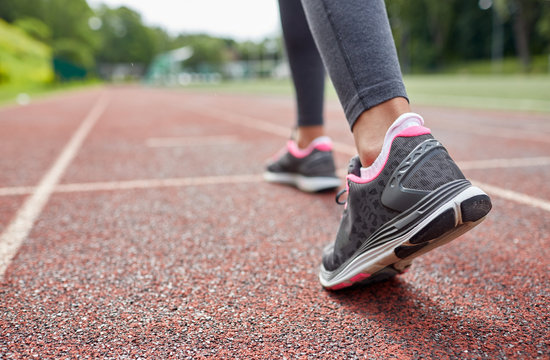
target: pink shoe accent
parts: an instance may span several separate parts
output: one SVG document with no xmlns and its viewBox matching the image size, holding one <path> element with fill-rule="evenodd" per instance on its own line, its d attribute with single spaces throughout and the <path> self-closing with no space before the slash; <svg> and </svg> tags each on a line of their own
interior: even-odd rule
<svg viewBox="0 0 550 360">
<path fill-rule="evenodd" d="M 407 128 L 392 138 L 391 142 L 392 144 L 397 137 L 411 137 L 429 134 L 431 133 L 431 129 L 421 126 L 415 126 Z M 346 179 L 350 180 L 356 183 L 363 184 L 368 183 L 377 178 L 382 171 L 385 167 L 389 156 L 389 150 L 385 160 L 383 166 L 381 166 L 378 172 L 369 178 L 365 178 L 359 177 L 353 174 L 348 174 Z"/>
<path fill-rule="evenodd" d="M 330 290 L 337 290 L 345 288 L 350 286 L 354 284 L 349 282 L 345 282 L 336 285 L 329 288 L 327 289 Z"/>
<path fill-rule="evenodd" d="M 297 145 L 295 141 L 291 140 L 287 141 L 287 151 L 295 157 L 300 159 L 305 157 L 309 155 L 315 149 L 322 151 L 332 151 L 332 143 L 328 137 L 321 137 L 316 139 L 305 149 L 300 149 Z"/>
<path fill-rule="evenodd" d="M 350 281 L 355 283 L 363 280 L 371 276 L 370 274 L 366 273 L 360 273 L 351 278 Z"/>
<path fill-rule="evenodd" d="M 332 149 L 332 145 L 331 143 L 323 142 L 324 143 L 320 143 L 316 144 L 314 148 L 319 150 L 320 151 L 331 151 Z"/>
<path fill-rule="evenodd" d="M 414 126 L 406 129 L 400 133 L 396 136 L 405 137 L 411 137 L 429 134 L 431 134 L 431 130 L 430 129 L 423 126 Z"/>
</svg>

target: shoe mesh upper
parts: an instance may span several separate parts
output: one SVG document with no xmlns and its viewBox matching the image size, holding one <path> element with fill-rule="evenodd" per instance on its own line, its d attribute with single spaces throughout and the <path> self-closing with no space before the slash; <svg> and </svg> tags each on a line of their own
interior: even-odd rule
<svg viewBox="0 0 550 360">
<path fill-rule="evenodd" d="M 386 163 L 380 174 L 374 179 L 368 183 L 363 184 L 354 182 L 348 179 L 349 190 L 346 209 L 344 211 L 334 245 L 327 248 L 323 256 L 323 264 L 326 270 L 331 271 L 335 270 L 348 259 L 353 256 L 357 249 L 376 231 L 383 225 L 397 216 L 402 212 L 384 206 L 381 200 L 382 194 L 387 183 L 398 166 L 420 143 L 433 138 L 430 134 L 411 137 L 398 137 L 394 140 Z M 443 147 L 432 151 L 428 156 L 409 170 L 404 181 L 403 185 L 412 189 L 432 191 L 442 185 L 454 180 L 464 178 L 463 174 L 454 163 Z M 354 158 L 351 162 L 357 162 L 358 158 Z M 357 168 L 354 164 L 350 169 Z"/>
<path fill-rule="evenodd" d="M 452 160 L 446 151 L 442 149 L 438 149 L 429 155 L 421 162 L 415 165 L 409 172 L 407 176 L 403 181 L 403 186 L 410 189 L 432 191 L 445 184 L 456 179 L 464 179 L 464 176 L 458 167 Z"/>
<path fill-rule="evenodd" d="M 335 171 L 335 165 L 332 153 L 332 151 L 322 151 L 314 148 L 310 154 L 303 158 L 297 158 L 288 152 L 284 153 L 281 157 L 267 166 L 268 171 L 276 173 L 280 173 L 297 174 L 310 177 L 315 176 L 336 177 Z"/>
</svg>

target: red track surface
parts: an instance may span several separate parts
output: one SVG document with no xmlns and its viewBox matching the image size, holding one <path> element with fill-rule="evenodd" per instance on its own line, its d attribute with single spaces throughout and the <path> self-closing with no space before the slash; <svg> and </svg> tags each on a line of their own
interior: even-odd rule
<svg viewBox="0 0 550 360">
<path fill-rule="evenodd" d="M 437 136 L 464 167 L 467 176 L 487 187 L 495 205 L 486 222 L 466 235 L 417 259 L 408 274 L 370 287 L 329 293 L 318 284 L 317 271 L 323 246 L 332 241 L 342 209 L 334 203 L 334 193 L 313 195 L 260 181 L 265 160 L 282 146 L 292 124 L 293 107 L 291 98 L 211 94 L 139 88 L 113 88 L 62 95 L 26 106 L 0 108 L 0 232 L 5 232 L 71 138 L 100 98 L 109 102 L 72 158 L 6 269 L 0 289 L 0 358 L 285 358 L 550 358 L 549 318 L 550 198 L 550 115 L 432 108 L 417 108 Z M 327 104 L 328 132 L 341 147 L 336 162 L 344 169 L 350 156 L 351 137 L 337 103 Z M 160 146 L 163 138 L 180 138 L 180 146 Z M 515 161 L 516 157 L 529 159 L 531 166 Z M 479 163 L 491 159 L 505 159 L 497 163 Z"/>
</svg>

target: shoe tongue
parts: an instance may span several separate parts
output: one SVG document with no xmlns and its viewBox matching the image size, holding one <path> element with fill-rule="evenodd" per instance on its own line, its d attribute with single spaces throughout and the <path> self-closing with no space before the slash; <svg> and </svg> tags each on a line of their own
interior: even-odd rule
<svg viewBox="0 0 550 360">
<path fill-rule="evenodd" d="M 348 174 L 352 174 L 357 176 L 360 177 L 361 175 L 361 168 L 362 166 L 360 161 L 359 156 L 354 156 L 350 161 L 348 165 Z"/>
</svg>

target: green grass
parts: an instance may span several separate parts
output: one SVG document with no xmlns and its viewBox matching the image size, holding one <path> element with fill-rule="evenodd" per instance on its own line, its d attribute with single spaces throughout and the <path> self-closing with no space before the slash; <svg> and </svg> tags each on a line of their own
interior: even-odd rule
<svg viewBox="0 0 550 360">
<path fill-rule="evenodd" d="M 507 57 L 498 62 L 494 63 L 490 60 L 464 61 L 453 64 L 449 64 L 446 68 L 441 71 L 445 73 L 477 75 L 494 74 L 507 75 L 522 74 L 524 71 L 520 62 L 516 57 Z M 529 73 L 534 74 L 547 74 L 550 70 L 550 55 L 537 55 L 532 57 Z"/>
<path fill-rule="evenodd" d="M 435 106 L 476 108 L 545 112 L 550 112 L 550 75 L 474 75 L 447 74 L 443 75 L 406 75 L 404 79 L 412 104 Z M 247 81 L 231 81 L 214 84 L 195 84 L 185 87 L 186 90 L 201 91 L 206 91 L 214 93 L 230 93 L 268 95 L 293 95 L 293 90 L 290 80 L 251 80 Z M 337 99 L 336 93 L 329 82 L 326 90 L 328 98 Z"/>
<path fill-rule="evenodd" d="M 74 90 L 96 85 L 101 84 L 100 81 L 92 80 L 81 82 L 56 83 L 44 84 L 32 84 L 24 85 L 20 84 L 4 85 L 0 86 L 0 105 L 4 105 L 16 103 L 19 95 L 24 94 L 30 97 L 31 101 L 33 99 L 43 97 L 55 93 Z"/>
<path fill-rule="evenodd" d="M 408 75 L 404 79 L 412 104 L 435 106 L 528 111 L 545 112 L 550 113 L 550 75 L 458 75 Z M 254 95 L 270 95 L 293 96 L 293 88 L 290 80 L 265 80 L 229 81 L 216 84 L 195 84 L 180 88 L 186 91 L 196 91 L 213 93 L 230 93 Z M 26 93 L 33 97 L 41 96 L 56 91 L 64 91 L 97 83 L 92 82 L 25 86 L 0 86 L 0 103 L 15 102 L 17 94 Z M 327 97 L 331 99 L 337 99 L 336 93 L 329 82 L 327 88 Z"/>
<path fill-rule="evenodd" d="M 414 75 L 405 77 L 405 82 L 412 103 L 427 105 L 512 110 L 550 112 L 550 75 Z"/>
</svg>

